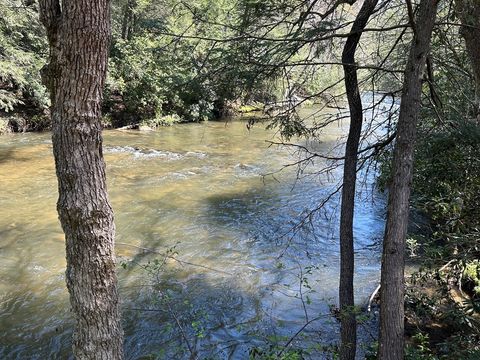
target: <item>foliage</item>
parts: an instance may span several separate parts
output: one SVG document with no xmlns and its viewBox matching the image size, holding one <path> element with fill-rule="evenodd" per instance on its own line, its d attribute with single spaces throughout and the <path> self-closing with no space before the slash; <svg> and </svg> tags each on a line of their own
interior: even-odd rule
<svg viewBox="0 0 480 360">
<path fill-rule="evenodd" d="M 328 49 L 324 44 L 309 41 L 339 24 L 332 19 L 314 23 L 302 18 L 308 4 L 301 0 L 259 2 L 242 0 L 222 1 L 195 0 L 188 3 L 176 0 L 113 0 L 112 5 L 112 41 L 104 107 L 104 113 L 109 117 L 108 125 L 115 127 L 143 121 L 155 121 L 165 116 L 178 116 L 183 121 L 199 121 L 231 115 L 241 106 L 281 102 L 293 96 L 313 97 L 341 79 L 341 68 L 327 65 L 319 72 L 320 66 L 308 65 Z M 0 0 L 0 7 L 5 15 L 0 22 L 0 111 L 20 111 L 23 104 L 39 113 L 48 106 L 48 99 L 39 74 L 48 57 L 46 40 L 38 19 L 38 5 L 35 0 L 24 4 L 18 0 Z M 293 113 L 275 120 L 272 126 L 278 126 L 287 135 L 305 133 L 306 128 Z M 294 65 L 304 61 L 306 65 Z"/>
<path fill-rule="evenodd" d="M 417 169 L 414 181 L 414 189 L 418 194 L 417 201 L 425 211 L 429 213 L 435 223 L 442 231 L 453 232 L 464 232 L 478 224 L 480 203 L 480 160 L 477 155 L 480 148 L 480 128 L 477 124 L 466 122 L 455 122 L 452 129 L 439 129 L 431 136 L 421 138 L 416 155 L 416 161 Z"/>
<path fill-rule="evenodd" d="M 172 0 L 156 2 L 146 0 L 133 2 L 134 23 L 128 37 L 123 39 L 120 35 L 124 23 L 126 4 L 121 1 L 114 2 L 114 38 L 110 63 L 110 73 L 106 95 L 121 95 L 127 112 L 138 114 L 145 118 L 156 118 L 166 115 L 177 115 L 186 121 L 200 121 L 222 116 L 228 113 L 228 107 L 237 101 L 246 102 L 264 92 L 270 91 L 272 74 L 263 77 L 256 67 L 242 62 L 248 44 L 221 40 L 236 36 L 237 4 L 226 1 L 213 2 L 198 0 L 186 4 Z M 206 41 L 202 39 L 216 38 L 219 41 Z"/>
<path fill-rule="evenodd" d="M 187 4 L 173 0 L 157 2 L 149 0 L 115 0 L 112 5 L 112 19 L 113 33 L 105 98 L 104 113 L 110 113 L 112 127 L 152 119 L 158 119 L 164 116 L 178 116 L 184 121 L 200 121 L 228 115 L 231 109 L 258 100 L 262 102 L 274 101 L 279 95 L 275 71 L 265 72 L 249 62 L 251 42 L 222 41 L 239 35 L 243 12 L 241 2 L 195 0 Z M 26 6 L 20 0 L 0 0 L 0 9 L 3 15 L 0 21 L 0 111 L 19 111 L 23 105 L 37 109 L 37 113 L 48 106 L 48 99 L 45 89 L 41 83 L 40 72 L 47 59 L 48 51 L 43 29 L 38 20 L 38 3 L 30 0 Z M 126 26 L 129 30 L 128 35 L 123 34 Z M 212 37 L 219 41 L 203 40 Z"/>
<path fill-rule="evenodd" d="M 44 108 L 48 106 L 48 98 L 40 79 L 40 70 L 45 63 L 45 56 L 47 52 L 46 41 L 43 30 L 38 20 L 37 5 L 35 1 L 24 2 L 17 0 L 0 0 L 0 43 L 0 111 L 11 112 L 18 106 L 30 101 L 35 107 Z"/>
</svg>

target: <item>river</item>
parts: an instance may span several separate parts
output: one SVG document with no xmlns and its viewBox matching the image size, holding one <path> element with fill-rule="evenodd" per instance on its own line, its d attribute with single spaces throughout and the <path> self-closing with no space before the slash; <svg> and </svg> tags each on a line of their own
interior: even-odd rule
<svg viewBox="0 0 480 360">
<path fill-rule="evenodd" d="M 306 339 L 297 338 L 292 343 L 304 347 L 315 342 L 330 345 L 338 339 L 338 324 L 329 314 L 329 306 L 337 302 L 339 257 L 338 234 L 339 197 L 335 196 L 302 228 L 289 232 L 308 211 L 316 207 L 336 186 L 341 174 L 337 169 L 322 175 L 313 175 L 325 166 L 325 161 L 317 160 L 298 173 L 296 166 L 288 167 L 272 176 L 265 176 L 299 159 L 291 149 L 272 146 L 266 141 L 278 139 L 274 132 L 259 124 L 248 130 L 244 121 L 237 121 L 178 125 L 151 132 L 121 131 L 112 130 L 104 132 L 104 145 L 110 198 L 115 211 L 117 229 L 116 248 L 119 264 L 119 279 L 125 330 L 127 359 L 151 358 L 180 359 L 189 357 L 188 346 L 199 353 L 199 358 L 246 359 L 250 348 L 262 346 L 266 341 L 284 343 L 307 321 L 319 317 L 305 329 Z M 57 219 L 55 207 L 57 192 L 50 134 L 11 134 L 0 139 L 0 359 L 69 359 L 72 321 L 64 279 L 65 260 L 63 235 Z M 355 219 L 356 249 L 356 300 L 362 305 L 378 283 L 380 258 L 379 240 L 384 226 L 384 198 L 371 189 L 368 180 L 360 193 Z M 319 151 L 333 148 L 346 126 L 330 125 L 319 142 L 305 144 Z M 170 256 L 155 268 L 154 259 L 164 259 L 166 250 Z"/>
</svg>

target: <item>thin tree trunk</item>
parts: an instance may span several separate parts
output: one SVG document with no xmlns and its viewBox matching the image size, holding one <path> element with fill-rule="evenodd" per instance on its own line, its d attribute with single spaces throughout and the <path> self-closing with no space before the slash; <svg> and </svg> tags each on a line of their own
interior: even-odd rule
<svg viewBox="0 0 480 360">
<path fill-rule="evenodd" d="M 455 0 L 457 17 L 461 20 L 462 26 L 460 32 L 466 43 L 466 48 L 471 64 L 475 81 L 475 98 L 473 115 L 479 125 L 480 123 L 480 35 L 480 0 Z"/>
<path fill-rule="evenodd" d="M 381 290 L 380 333 L 378 359 L 383 360 L 404 360 L 404 268 L 405 242 L 409 213 L 409 206 L 410 188 L 413 170 L 413 160 L 417 121 L 421 102 L 422 86 L 422 78 L 428 53 L 430 48 L 431 35 L 436 15 L 438 0 L 421 0 L 417 17 L 415 24 L 412 23 L 414 35 L 406 68 L 397 129 L 392 171 L 392 182 L 389 189 L 387 219 L 384 239 L 381 276 Z"/>
<path fill-rule="evenodd" d="M 363 113 L 362 102 L 358 86 L 357 71 L 355 63 L 355 54 L 362 32 L 366 25 L 377 4 L 378 0 L 365 0 L 352 26 L 351 35 L 349 35 L 345 44 L 342 55 L 343 69 L 345 76 L 345 85 L 350 113 L 350 127 L 345 152 L 345 160 L 343 174 L 342 201 L 340 219 L 340 282 L 339 289 L 341 333 L 340 360 L 354 360 L 357 346 L 357 323 L 355 315 L 355 304 L 353 284 L 355 265 L 353 238 L 353 222 L 355 202 L 355 187 L 357 179 L 357 155 L 363 121 Z"/>
<path fill-rule="evenodd" d="M 134 15 L 134 9 L 136 5 L 136 0 L 127 0 L 126 5 L 125 3 L 124 14 L 122 24 L 122 34 L 121 38 L 124 40 L 127 40 L 131 38 L 132 29 L 135 16 Z"/>
<path fill-rule="evenodd" d="M 350 127 L 345 152 L 341 210 L 340 225 L 340 245 L 341 261 L 339 291 L 339 297 L 341 320 L 341 337 L 340 360 L 354 360 L 356 351 L 356 338 L 357 326 L 354 305 L 354 246 L 353 225 L 357 170 L 358 150 L 363 120 L 363 111 L 359 89 L 355 61 L 355 54 L 362 32 L 366 25 L 377 4 L 378 0 L 365 0 L 352 26 L 351 33 L 348 37 L 343 50 L 342 59 L 345 76 L 345 84 L 350 114 Z"/>
<path fill-rule="evenodd" d="M 73 356 L 78 359 L 123 359 L 123 333 L 120 320 L 114 249 L 114 225 L 113 212 L 108 200 L 106 186 L 105 165 L 102 152 L 101 117 L 102 94 L 106 73 L 110 32 L 110 12 L 108 0 L 63 0 L 61 8 L 58 0 L 40 0 L 40 17 L 47 30 L 50 46 L 50 63 L 43 76 L 52 96 L 52 135 L 59 194 L 57 205 L 60 221 L 65 234 L 67 263 L 66 280 L 75 321 L 73 340 Z"/>
</svg>

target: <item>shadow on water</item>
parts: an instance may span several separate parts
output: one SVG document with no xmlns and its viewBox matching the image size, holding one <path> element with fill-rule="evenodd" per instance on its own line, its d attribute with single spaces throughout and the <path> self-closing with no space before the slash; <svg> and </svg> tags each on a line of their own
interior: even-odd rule
<svg viewBox="0 0 480 360">
<path fill-rule="evenodd" d="M 267 252 L 271 255 L 281 256 L 287 252 L 291 246 L 295 257 L 306 258 L 316 255 L 322 257 L 337 255 L 338 249 L 330 247 L 335 241 L 335 236 L 338 219 L 337 204 L 338 200 L 335 196 L 318 211 L 312 213 L 311 210 L 315 208 L 334 191 L 334 186 L 325 186 L 321 192 L 313 183 L 304 183 L 293 186 L 291 182 L 272 182 L 266 185 L 240 192 L 208 196 L 206 203 L 206 210 L 201 218 L 215 228 L 224 229 L 229 229 L 237 238 L 250 241 L 258 247 L 255 251 L 262 251 Z"/>
<path fill-rule="evenodd" d="M 10 149 L 1 149 L 0 152 L 0 163 L 2 163 L 10 160 L 13 151 Z"/>
<path fill-rule="evenodd" d="M 13 160 L 16 161 L 27 162 L 31 160 L 27 157 L 23 156 L 19 156 L 11 149 L 0 149 L 0 164 L 4 163 L 8 163 L 8 162 Z"/>
</svg>

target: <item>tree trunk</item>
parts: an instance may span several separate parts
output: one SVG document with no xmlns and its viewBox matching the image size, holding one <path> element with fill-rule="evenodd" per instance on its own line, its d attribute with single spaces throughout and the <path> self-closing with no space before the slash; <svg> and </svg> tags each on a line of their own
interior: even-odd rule
<svg viewBox="0 0 480 360">
<path fill-rule="evenodd" d="M 52 96 L 52 135 L 59 194 L 57 205 L 60 221 L 65 234 L 67 263 L 66 280 L 75 321 L 73 340 L 73 355 L 78 359 L 123 359 L 123 333 L 120 320 L 114 249 L 114 225 L 113 212 L 108 200 L 106 186 L 105 165 L 102 152 L 101 117 L 102 94 L 106 73 L 110 32 L 110 12 L 108 0 L 63 0 L 61 9 L 58 0 L 40 0 L 41 20 L 47 30 L 51 51 L 48 71 L 44 71 L 44 78 Z"/>
<path fill-rule="evenodd" d="M 421 102 L 422 86 L 422 79 L 426 60 L 430 47 L 430 41 L 436 15 L 438 0 L 421 0 L 417 17 L 416 24 L 412 24 L 414 31 L 409 57 L 405 73 L 397 130 L 392 170 L 392 180 L 389 190 L 387 217 L 383 248 L 383 252 L 381 276 L 381 290 L 380 333 L 378 359 L 383 360 L 404 360 L 404 266 L 405 242 L 409 213 L 409 206 L 410 188 L 413 170 L 413 159 L 417 120 Z"/>
<path fill-rule="evenodd" d="M 479 36 L 480 32 L 480 0 L 455 0 L 457 17 L 459 18 L 462 24 L 460 32 L 466 43 L 466 50 L 470 60 L 475 81 L 475 100 L 474 104 L 473 115 L 479 125 L 480 123 L 480 40 Z"/>
<path fill-rule="evenodd" d="M 345 152 L 341 210 L 340 225 L 340 245 L 341 261 L 339 291 L 339 297 L 341 320 L 341 337 L 340 360 L 354 360 L 356 351 L 356 336 L 357 326 L 354 305 L 354 289 L 353 285 L 354 275 L 354 249 L 353 226 L 355 195 L 357 172 L 357 156 L 363 121 L 363 111 L 359 89 L 355 61 L 355 54 L 362 32 L 375 8 L 378 0 L 365 0 L 352 26 L 351 33 L 348 37 L 343 50 L 342 59 L 345 76 L 345 86 L 348 100 L 350 115 L 350 127 Z"/>
<path fill-rule="evenodd" d="M 136 6 L 136 0 L 127 0 L 126 5 L 125 3 L 124 14 L 122 24 L 122 33 L 121 37 L 123 40 L 127 40 L 131 38 L 131 36 L 134 20 L 135 19 L 134 10 Z"/>
</svg>

